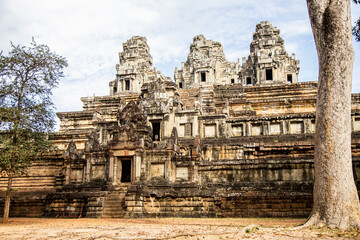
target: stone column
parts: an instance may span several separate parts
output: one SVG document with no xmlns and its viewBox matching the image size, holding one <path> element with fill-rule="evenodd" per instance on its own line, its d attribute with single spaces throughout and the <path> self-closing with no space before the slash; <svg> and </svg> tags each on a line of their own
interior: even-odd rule
<svg viewBox="0 0 360 240">
<path fill-rule="evenodd" d="M 262 82 L 262 79 L 260 77 L 262 76 L 260 74 L 261 70 L 259 67 L 256 71 L 256 76 L 257 82 L 258 84 Z"/>
<path fill-rule="evenodd" d="M 120 80 L 117 80 L 117 87 L 119 93 L 121 90 L 121 84 Z"/>
<path fill-rule="evenodd" d="M 109 182 L 114 183 L 115 183 L 114 172 L 114 161 L 115 157 L 111 155 L 109 158 Z"/>
<path fill-rule="evenodd" d="M 142 160 L 141 162 L 142 158 L 141 155 L 136 155 L 135 158 L 135 181 L 140 181 L 141 173 L 141 164 Z"/>
<path fill-rule="evenodd" d="M 91 161 L 90 157 L 87 157 L 86 170 L 85 178 L 85 182 L 90 182 L 91 180 Z"/>
<path fill-rule="evenodd" d="M 71 180 L 71 168 L 70 161 L 72 160 L 68 159 L 65 159 L 66 165 L 66 169 L 65 180 L 65 184 L 70 184 Z"/>
</svg>

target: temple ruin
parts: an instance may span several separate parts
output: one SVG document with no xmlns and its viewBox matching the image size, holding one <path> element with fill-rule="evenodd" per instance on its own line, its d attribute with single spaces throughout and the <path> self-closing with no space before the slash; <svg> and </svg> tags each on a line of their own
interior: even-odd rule
<svg viewBox="0 0 360 240">
<path fill-rule="evenodd" d="M 187 59 L 174 73 L 174 81 L 154 68 L 149 46 L 145 37 L 134 36 L 123 44 L 123 51 L 119 53 L 119 62 L 116 66 L 116 76 L 109 84 L 109 96 L 82 97 L 83 111 L 56 113 L 61 121 L 60 130 L 50 136 L 58 149 L 41 160 L 34 161 L 27 176 L 18 176 L 14 181 L 14 191 L 11 204 L 10 216 L 65 217 L 305 217 L 309 215 L 312 205 L 313 177 L 313 159 L 317 82 L 298 82 L 300 63 L 294 55 L 287 53 L 279 30 L 266 21 L 258 24 L 250 45 L 250 55 L 241 62 L 232 62 L 226 59 L 221 43 L 207 39 L 202 35 L 194 36 Z M 352 94 L 352 146 L 354 175 L 358 188 L 360 184 L 360 94 Z M 1 177 L 0 186 L 3 191 L 6 185 L 6 177 Z M 0 200 L 0 212 L 4 201 Z"/>
</svg>

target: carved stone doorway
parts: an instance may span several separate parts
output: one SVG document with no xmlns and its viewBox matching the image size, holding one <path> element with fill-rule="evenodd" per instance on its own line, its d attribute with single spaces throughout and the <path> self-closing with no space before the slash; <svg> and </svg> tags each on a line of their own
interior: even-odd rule
<svg viewBox="0 0 360 240">
<path fill-rule="evenodd" d="M 131 183 L 133 180 L 133 159 L 130 157 L 119 157 L 117 163 L 118 168 L 117 173 L 117 178 L 119 183 Z"/>
<path fill-rule="evenodd" d="M 124 183 L 131 182 L 131 178 L 132 166 L 131 162 L 133 162 L 130 160 L 121 160 L 122 169 L 121 176 L 121 182 Z"/>
</svg>

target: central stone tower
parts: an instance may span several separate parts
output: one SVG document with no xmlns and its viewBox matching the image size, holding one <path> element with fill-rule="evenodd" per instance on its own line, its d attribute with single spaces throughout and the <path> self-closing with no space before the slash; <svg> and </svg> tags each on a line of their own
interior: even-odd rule
<svg viewBox="0 0 360 240">
<path fill-rule="evenodd" d="M 174 79 L 180 88 L 186 89 L 192 86 L 212 85 L 218 83 L 224 85 L 224 84 L 237 83 L 238 81 L 239 64 L 230 62 L 226 58 L 221 43 L 207 39 L 202 35 L 198 35 L 193 38 L 193 42 L 190 46 L 190 51 L 186 63 L 182 62 L 182 70 L 175 69 Z"/>
</svg>

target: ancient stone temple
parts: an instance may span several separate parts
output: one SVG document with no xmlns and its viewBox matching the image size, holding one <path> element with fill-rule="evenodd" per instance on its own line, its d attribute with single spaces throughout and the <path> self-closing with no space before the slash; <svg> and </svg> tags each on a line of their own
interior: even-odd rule
<svg viewBox="0 0 360 240">
<path fill-rule="evenodd" d="M 133 37 L 123 44 L 123 50 L 120 54 L 115 77 L 109 84 L 110 94 L 106 96 L 81 98 L 83 105 L 83 111 L 56 113 L 61 121 L 60 130 L 50 136 L 57 147 L 56 151 L 40 160 L 34 161 L 27 176 L 18 176 L 15 181 L 10 216 L 83 217 L 291 217 L 307 217 L 312 208 L 314 131 L 317 82 L 298 82 L 300 63 L 293 54 L 287 53 L 279 30 L 267 22 L 259 22 L 250 45 L 250 55 L 240 63 L 227 60 L 221 43 L 207 39 L 202 35 L 194 36 L 186 62 L 181 63 L 181 69 L 175 69 L 174 82 L 152 67 L 153 60 L 145 37 Z M 360 94 L 352 94 L 352 143 L 354 174 L 358 187 L 360 182 Z M 4 190 L 7 178 L 0 178 L 0 186 Z"/>
</svg>

